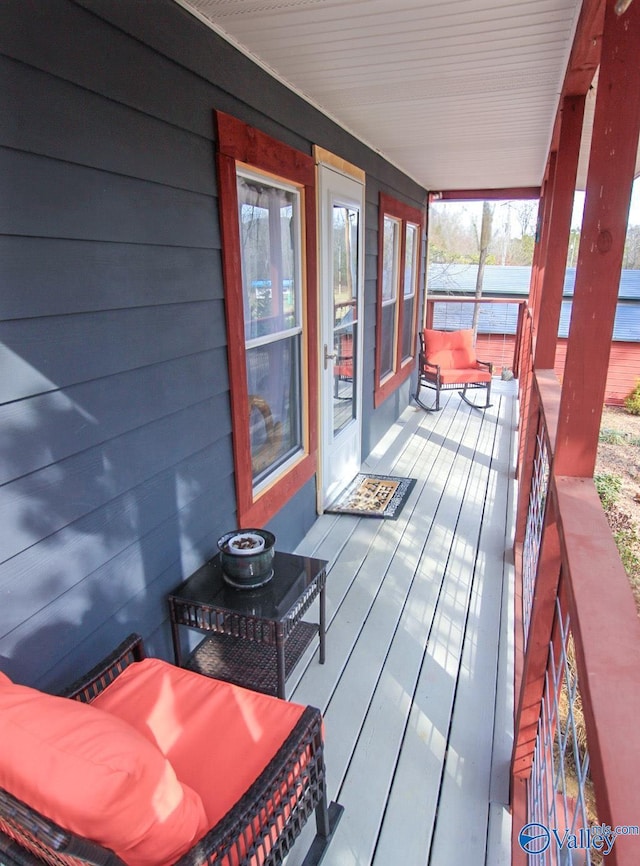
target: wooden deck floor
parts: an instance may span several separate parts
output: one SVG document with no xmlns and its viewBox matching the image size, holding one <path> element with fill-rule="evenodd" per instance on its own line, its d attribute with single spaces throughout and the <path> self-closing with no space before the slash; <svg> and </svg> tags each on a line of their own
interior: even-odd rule
<svg viewBox="0 0 640 866">
<path fill-rule="evenodd" d="M 454 392 L 439 413 L 427 413 L 411 405 L 364 465 L 363 471 L 413 477 L 418 481 L 397 521 L 330 515 L 320 517 L 297 551 L 330 560 L 327 588 L 327 663 L 318 665 L 317 652 L 302 659 L 287 685 L 291 699 L 321 707 L 325 718 L 329 796 L 346 808 L 324 863 L 328 866 L 460 866 L 501 866 L 510 862 L 510 818 L 508 812 L 508 770 L 512 737 L 512 546 L 516 409 L 516 383 L 496 382 L 492 408 L 483 413 L 467 407 Z M 298 841 L 286 864 L 296 866 L 303 860 L 310 834 Z"/>
</svg>

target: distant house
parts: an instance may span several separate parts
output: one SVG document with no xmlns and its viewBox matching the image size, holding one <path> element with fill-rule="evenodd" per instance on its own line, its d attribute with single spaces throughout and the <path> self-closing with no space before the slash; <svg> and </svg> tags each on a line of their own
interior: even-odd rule
<svg viewBox="0 0 640 866">
<path fill-rule="evenodd" d="M 607 404 L 621 404 L 640 378 L 640 270 L 622 270 L 605 397 Z M 510 303 L 481 304 L 478 332 L 478 351 L 480 355 L 494 361 L 497 366 L 508 366 L 517 327 L 517 305 Z M 477 265 L 431 263 L 427 278 L 429 295 L 473 295 L 475 292 Z M 520 299 L 528 297 L 531 271 L 530 267 L 486 266 L 483 284 L 484 297 Z M 568 267 L 565 278 L 555 370 L 558 376 L 562 376 L 565 358 L 576 269 Z M 434 315 L 434 327 L 446 329 L 471 326 L 472 304 L 436 304 Z"/>
</svg>

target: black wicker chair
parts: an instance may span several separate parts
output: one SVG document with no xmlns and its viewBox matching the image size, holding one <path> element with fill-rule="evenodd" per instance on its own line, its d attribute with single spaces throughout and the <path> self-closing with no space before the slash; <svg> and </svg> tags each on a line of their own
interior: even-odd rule
<svg viewBox="0 0 640 866">
<path fill-rule="evenodd" d="M 304 861 L 305 866 L 314 866 L 322 860 L 342 812 L 342 807 L 334 803 L 327 805 L 322 720 L 319 709 L 307 707 L 283 744 L 266 767 L 241 798 L 213 828 L 176 862 L 175 866 L 221 866 L 282 863 L 308 819 L 315 813 L 317 833 Z M 43 862 L 57 866 L 81 866 L 88 863 L 97 866 L 127 866 L 111 850 L 68 831 L 0 788 L 0 865 L 37 866 Z M 132 634 L 111 655 L 63 692 L 63 696 L 87 703 L 91 702 L 130 664 L 145 657 L 142 639 Z"/>
</svg>

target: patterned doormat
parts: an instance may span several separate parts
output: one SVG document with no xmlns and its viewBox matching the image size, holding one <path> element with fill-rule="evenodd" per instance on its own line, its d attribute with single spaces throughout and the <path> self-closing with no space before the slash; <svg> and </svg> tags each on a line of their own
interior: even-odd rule
<svg viewBox="0 0 640 866">
<path fill-rule="evenodd" d="M 417 479 L 379 475 L 359 474 L 336 499 L 325 511 L 329 513 L 338 513 L 390 519 L 397 519 Z"/>
</svg>

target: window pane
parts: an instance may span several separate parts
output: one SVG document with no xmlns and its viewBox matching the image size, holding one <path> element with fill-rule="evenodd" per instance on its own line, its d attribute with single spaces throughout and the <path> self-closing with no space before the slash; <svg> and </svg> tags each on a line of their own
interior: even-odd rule
<svg viewBox="0 0 640 866">
<path fill-rule="evenodd" d="M 252 472 L 255 484 L 301 449 L 302 445 L 301 416 L 300 334 L 247 350 L 247 371 L 250 418 L 250 432 Z"/>
<path fill-rule="evenodd" d="M 300 324 L 298 273 L 299 228 L 299 195 L 297 191 L 283 188 L 267 180 L 261 181 L 239 175 L 237 181 L 239 213 L 242 273 L 243 281 L 245 339 L 249 340 L 295 328 Z"/>
<path fill-rule="evenodd" d="M 381 340 L 380 365 L 380 378 L 382 379 L 386 376 L 394 371 L 395 345 L 396 303 L 383 306 L 381 318 L 382 329 Z"/>
<path fill-rule="evenodd" d="M 355 376 L 358 363 L 353 351 L 357 344 L 357 295 L 359 211 L 346 205 L 334 204 L 332 217 L 333 285 L 334 318 L 333 325 L 333 351 L 336 357 L 334 368 L 333 432 L 335 436 L 356 417 L 356 399 Z"/>
<path fill-rule="evenodd" d="M 333 236 L 332 240 L 334 277 L 333 281 L 334 303 L 336 325 L 340 322 L 353 321 L 357 319 L 356 301 L 357 299 L 358 245 L 359 212 L 355 209 L 346 206 L 333 204 Z"/>
<path fill-rule="evenodd" d="M 408 223 L 405 232 L 404 291 L 401 346 L 401 361 L 414 357 L 414 339 L 413 327 L 417 279 L 418 243 L 418 226 Z"/>
<path fill-rule="evenodd" d="M 398 220 L 385 216 L 384 221 L 382 276 L 382 297 L 383 303 L 395 299 L 397 294 L 400 224 Z"/>
<path fill-rule="evenodd" d="M 404 299 L 403 308 L 403 323 L 402 346 L 402 359 L 403 361 L 414 356 L 414 343 L 413 322 L 414 314 L 415 296 L 409 296 Z"/>
<path fill-rule="evenodd" d="M 385 215 L 384 220 L 382 275 L 382 290 L 380 370 L 380 380 L 395 371 L 398 284 L 399 270 L 399 249 L 401 221 Z"/>
<path fill-rule="evenodd" d="M 404 281 L 404 297 L 414 294 L 416 287 L 417 240 L 418 238 L 418 227 L 412 224 L 407 224 L 406 231 Z"/>
</svg>

